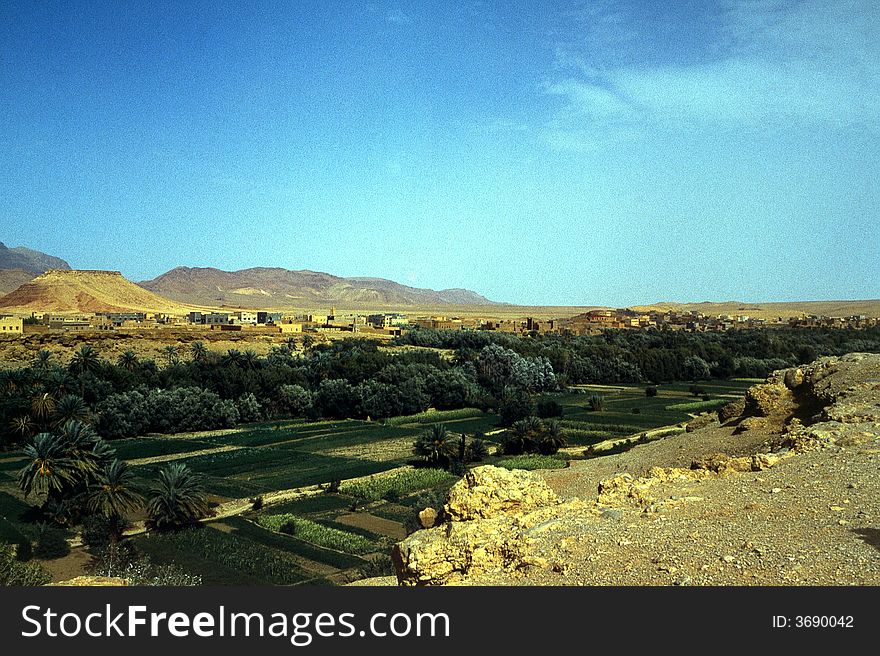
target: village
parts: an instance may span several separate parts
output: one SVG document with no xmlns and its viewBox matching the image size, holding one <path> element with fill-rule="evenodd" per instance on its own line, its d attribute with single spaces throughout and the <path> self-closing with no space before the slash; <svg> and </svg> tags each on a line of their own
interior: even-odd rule
<svg viewBox="0 0 880 656">
<path fill-rule="evenodd" d="M 507 319 L 488 317 L 427 315 L 408 313 L 341 313 L 331 307 L 326 314 L 306 313 L 298 314 L 263 310 L 194 311 L 184 315 L 142 312 L 50 313 L 33 312 L 28 316 L 0 315 L 0 336 L 20 336 L 37 333 L 68 332 L 137 331 L 163 329 L 246 332 L 250 333 L 292 335 L 304 333 L 336 334 L 349 333 L 380 338 L 392 338 L 414 328 L 492 331 L 520 335 L 545 334 L 594 335 L 606 330 L 668 330 L 692 332 L 721 332 L 731 330 L 789 328 L 844 328 L 863 329 L 878 325 L 880 319 L 861 314 L 841 317 L 803 314 L 797 317 L 764 319 L 743 315 L 706 315 L 697 311 L 660 311 L 640 312 L 629 308 L 615 309 L 596 309 L 570 317 L 545 319 L 530 317 Z"/>
</svg>

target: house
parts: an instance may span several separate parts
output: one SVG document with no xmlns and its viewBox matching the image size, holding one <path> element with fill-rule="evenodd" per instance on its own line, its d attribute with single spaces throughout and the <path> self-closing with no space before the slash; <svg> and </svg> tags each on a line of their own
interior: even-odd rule
<svg viewBox="0 0 880 656">
<path fill-rule="evenodd" d="M 235 313 L 235 319 L 236 323 L 247 325 L 257 325 L 258 321 L 258 313 L 250 311 L 240 311 Z"/>
<path fill-rule="evenodd" d="M 303 333 L 303 327 L 302 323 L 280 323 L 276 324 L 282 334 Z"/>
<path fill-rule="evenodd" d="M 23 319 L 19 317 L 8 316 L 0 317 L 0 335 L 23 335 Z"/>
<path fill-rule="evenodd" d="M 263 311 L 257 311 L 257 324 L 279 324 L 282 322 L 283 314 L 281 313 L 274 313 Z"/>
</svg>

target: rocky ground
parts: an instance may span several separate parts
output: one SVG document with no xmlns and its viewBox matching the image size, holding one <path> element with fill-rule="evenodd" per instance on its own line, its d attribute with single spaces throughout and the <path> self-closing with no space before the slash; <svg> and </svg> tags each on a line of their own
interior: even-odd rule
<svg viewBox="0 0 880 656">
<path fill-rule="evenodd" d="M 751 388 L 744 400 L 694 422 L 691 431 L 639 446 L 622 454 L 575 462 L 567 469 L 539 473 L 513 472 L 485 466 L 471 471 L 451 492 L 443 524 L 415 533 L 396 546 L 393 558 L 402 585 L 879 585 L 880 578 L 880 355 L 851 354 L 838 358 L 823 358 L 804 368 L 776 372 L 765 384 Z"/>
</svg>

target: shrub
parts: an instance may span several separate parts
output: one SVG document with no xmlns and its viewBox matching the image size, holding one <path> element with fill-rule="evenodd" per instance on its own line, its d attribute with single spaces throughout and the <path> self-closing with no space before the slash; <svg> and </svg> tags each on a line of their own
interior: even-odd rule
<svg viewBox="0 0 880 656">
<path fill-rule="evenodd" d="M 541 397 L 536 404 L 536 415 L 541 418 L 546 418 L 561 417 L 564 411 L 562 405 L 555 399 L 548 397 Z"/>
<path fill-rule="evenodd" d="M 470 462 L 482 462 L 488 455 L 488 448 L 484 440 L 476 437 L 471 440 L 467 447 L 468 451 L 467 457 Z"/>
<path fill-rule="evenodd" d="M 50 575 L 37 563 L 29 562 L 25 563 L 18 560 L 13 545 L 5 544 L 0 544 L 0 586 L 39 586 L 48 583 L 51 579 Z"/>
<path fill-rule="evenodd" d="M 639 407 L 633 407 L 631 410 L 632 414 L 640 414 L 641 411 Z"/>
<path fill-rule="evenodd" d="M 602 411 L 604 407 L 604 396 L 597 394 L 592 394 L 589 398 L 589 406 L 591 411 L 598 412 Z"/>
<path fill-rule="evenodd" d="M 655 386 L 649 386 L 645 388 L 645 395 L 648 397 L 656 397 L 658 393 L 658 388 Z"/>
<path fill-rule="evenodd" d="M 36 546 L 33 553 L 37 557 L 44 560 L 55 559 L 63 557 L 70 553 L 70 547 L 66 537 L 65 531 L 44 524 L 40 526 Z"/>
</svg>

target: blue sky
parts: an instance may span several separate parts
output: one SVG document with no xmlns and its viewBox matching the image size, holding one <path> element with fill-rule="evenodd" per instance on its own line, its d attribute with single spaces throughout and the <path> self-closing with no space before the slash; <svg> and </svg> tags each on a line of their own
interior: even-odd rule
<svg viewBox="0 0 880 656">
<path fill-rule="evenodd" d="M 525 304 L 622 305 L 659 301 L 880 298 L 880 194 L 880 6 L 871 0 L 674 2 L 261 2 L 39 3 L 0 1 L 0 241 L 56 253 L 76 267 L 118 269 L 133 280 L 149 279 L 179 264 L 234 269 L 256 266 L 305 268 L 349 276 L 382 276 L 415 286 L 472 288 L 493 299 Z"/>
</svg>

